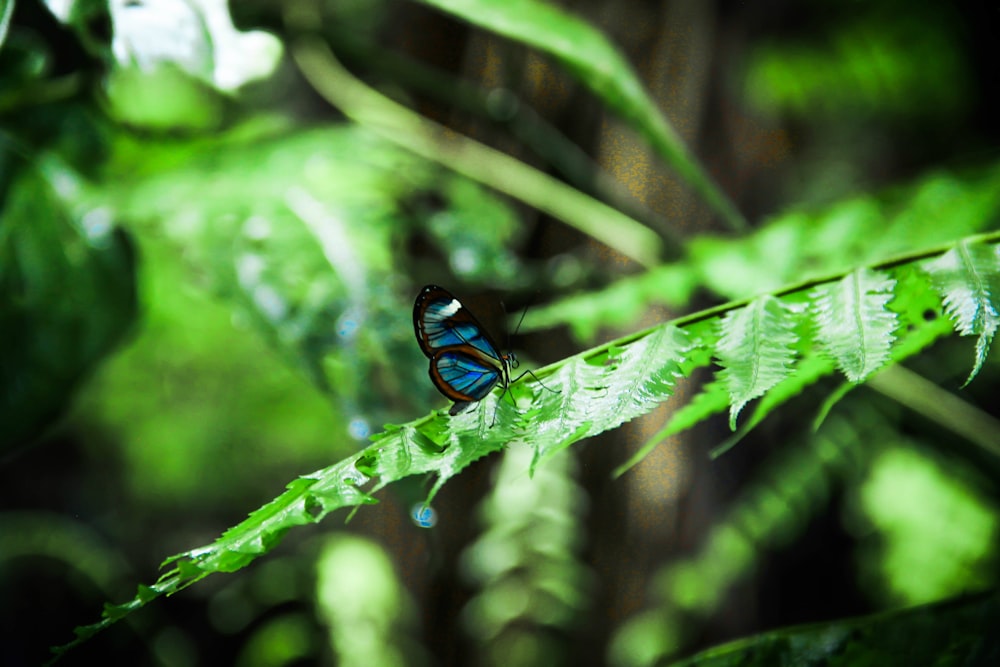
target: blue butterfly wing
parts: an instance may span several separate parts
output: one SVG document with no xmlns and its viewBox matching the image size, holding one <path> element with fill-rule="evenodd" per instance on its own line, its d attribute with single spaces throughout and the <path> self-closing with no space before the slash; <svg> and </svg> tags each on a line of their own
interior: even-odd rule
<svg viewBox="0 0 1000 667">
<path fill-rule="evenodd" d="M 444 348 L 459 346 L 470 346 L 478 353 L 496 361 L 498 365 L 502 365 L 504 359 L 485 330 L 468 310 L 447 290 L 433 285 L 427 285 L 416 298 L 413 316 L 415 333 L 422 350 L 426 356 L 433 358 L 436 352 Z"/>
<path fill-rule="evenodd" d="M 483 399 L 499 381 L 506 383 L 508 378 L 507 361 L 485 330 L 468 310 L 448 290 L 429 284 L 421 291 L 416 300 L 413 313 L 414 329 L 422 351 L 431 359 L 429 373 L 434 384 L 440 392 L 455 403 L 449 412 L 454 415 L 466 408 L 469 404 Z"/>
<path fill-rule="evenodd" d="M 443 394 L 457 403 L 463 403 L 479 401 L 487 395 L 497 383 L 503 379 L 503 369 L 495 364 L 488 358 L 469 353 L 468 348 L 451 347 L 437 352 L 430 362 L 430 374 L 432 381 Z"/>
</svg>

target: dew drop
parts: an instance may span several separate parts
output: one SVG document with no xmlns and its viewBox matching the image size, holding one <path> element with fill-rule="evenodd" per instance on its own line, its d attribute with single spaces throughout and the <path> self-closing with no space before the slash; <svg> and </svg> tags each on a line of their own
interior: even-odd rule
<svg viewBox="0 0 1000 667">
<path fill-rule="evenodd" d="M 422 503 L 416 503 L 411 509 L 411 518 L 418 527 L 425 528 L 431 528 L 435 526 L 437 522 L 437 516 L 436 512 L 433 508 Z"/>
</svg>

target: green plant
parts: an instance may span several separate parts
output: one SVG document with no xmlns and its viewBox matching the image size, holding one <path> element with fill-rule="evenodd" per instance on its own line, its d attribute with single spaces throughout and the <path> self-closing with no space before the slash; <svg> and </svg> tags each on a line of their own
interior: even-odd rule
<svg viewBox="0 0 1000 667">
<path fill-rule="evenodd" d="M 227 336 L 260 336 L 271 355 L 249 374 L 216 359 L 207 377 L 232 378 L 223 385 L 287 383 L 277 366 L 294 369 L 334 407 L 334 425 L 295 431 L 295 447 L 312 453 L 333 439 L 339 460 L 289 482 L 285 491 L 208 544 L 167 558 L 160 578 L 78 631 L 74 646 L 160 597 L 181 591 L 213 574 L 236 572 L 274 551 L 286 536 L 340 509 L 370 505 L 387 486 L 429 508 L 447 483 L 485 457 L 505 450 L 503 485 L 515 464 L 550 492 L 567 488 L 566 450 L 667 405 L 674 410 L 615 471 L 619 477 L 667 441 L 726 412 L 731 435 L 712 443 L 718 455 L 809 396 L 824 398 L 794 430 L 795 451 L 775 459 L 710 534 L 701 553 L 659 571 L 652 607 L 613 630 L 608 655 L 617 665 L 651 664 L 686 650 L 685 630 L 719 610 L 728 588 L 747 574 L 761 552 L 787 541 L 830 495 L 824 486 L 863 478 L 878 453 L 909 445 L 897 423 L 855 395 L 862 386 L 927 415 L 937 428 L 977 447 L 967 458 L 996 463 L 1000 430 L 994 418 L 942 388 L 959 369 L 968 386 L 989 375 L 988 353 L 1000 319 L 1000 232 L 992 231 L 1000 205 L 1000 168 L 995 161 L 963 169 L 938 169 L 891 189 L 789 207 L 753 229 L 680 139 L 616 47 L 587 21 L 540 1 L 427 0 L 421 4 L 549 58 L 608 109 L 738 238 L 703 234 L 684 239 L 638 203 L 624 204 L 599 166 L 587 164 L 592 183 L 579 182 L 569 141 L 527 111 L 508 89 L 491 96 L 416 63 L 379 56 L 375 34 L 386 9 L 302 1 L 259 8 L 258 23 L 277 27 L 282 39 L 235 30 L 221 5 L 185 3 L 187 51 L 146 50 L 134 13 L 155 9 L 89 2 L 52 10 L 107 79 L 100 84 L 24 64 L 50 55 L 12 17 L 14 2 L 2 3 L 0 45 L 13 91 L 0 104 L 14 129 L 3 134 L 3 224 L 0 235 L 5 401 L 0 407 L 6 448 L 18 448 L 48 425 L 53 414 L 136 318 L 131 237 L 153 269 L 139 289 L 147 303 L 170 303 L 172 288 L 196 291 L 224 305 L 226 315 L 204 329 L 222 355 L 264 355 L 226 342 Z M 569 279 L 582 292 L 531 310 L 524 321 L 527 333 L 565 325 L 582 341 L 611 325 L 633 331 L 534 371 L 552 392 L 527 379 L 454 418 L 441 411 L 375 431 L 373 425 L 424 409 L 435 396 L 406 320 L 415 277 L 441 265 L 466 282 L 525 290 L 546 279 L 546 268 L 513 250 L 526 232 L 513 209 L 492 190 L 545 213 L 630 260 L 638 272 L 586 291 L 587 277 Z M 552 495 L 550 525 L 569 525 L 549 571 L 529 571 L 530 548 L 517 548 L 509 570 L 482 568 L 470 577 L 477 586 L 498 586 L 470 607 L 477 635 L 498 665 L 510 653 L 559 655 L 540 633 L 571 630 L 586 604 L 569 593 L 586 580 L 572 547 L 583 521 L 565 494 Z M 906 641 L 907 628 L 942 627 L 929 651 L 955 651 L 972 663 L 997 650 L 974 641 L 996 618 L 996 592 L 964 603 L 777 635 L 790 659 L 817 661 L 846 648 L 870 662 Z M 564 171 L 566 182 L 432 121 L 360 79 L 337 59 L 341 51 L 436 94 L 461 96 L 469 109 L 492 115 Z M 351 121 L 312 126 L 272 99 L 264 112 L 233 93 L 223 61 L 238 56 L 273 67 L 282 48 L 314 90 Z M 154 429 L 139 424 L 155 411 L 136 397 L 92 403 L 85 417 L 145 440 L 183 411 L 193 416 L 187 439 L 214 429 L 223 406 L 208 398 L 172 403 Z M 967 492 L 968 515 L 984 517 L 945 591 L 997 584 L 983 565 L 996 559 L 996 507 L 988 492 Z M 953 333 L 977 339 L 970 363 L 949 358 L 934 383 L 901 368 Z M 523 575 L 519 591 L 554 599 L 552 615 L 485 613 Z M 640 329 L 639 315 L 660 306 L 691 310 L 704 292 L 722 296 L 721 304 Z M 485 511 L 484 523 L 514 546 L 534 507 L 517 516 Z M 262 392 L 233 412 L 307 422 L 307 410 L 285 412 Z M 182 485 L 196 455 L 179 457 L 177 469 L 156 469 L 158 454 L 134 462 Z M 756 82 L 774 76 L 783 61 L 772 48 L 751 70 Z M 107 394 L 128 395 L 128 371 L 96 380 Z M 177 319 L 190 305 L 148 307 L 147 323 Z M 777 643 L 769 634 L 735 648 L 735 661 Z M 413 238 L 434 243 L 440 255 L 422 258 L 406 250 Z M 328 585 L 320 582 L 324 618 L 341 623 Z M 249 427 L 232 438 L 252 450 L 269 442 Z M 115 37 L 107 44 L 93 23 L 106 11 Z M 38 129 L 47 114 L 70 124 L 50 135 Z M 273 630 L 284 638 L 308 631 L 302 619 Z M 996 487 L 957 464 L 972 490 Z M 140 364 L 161 367 L 153 345 L 138 355 Z M 425 491 L 405 486 L 406 478 L 433 480 Z M 507 633 L 519 621 L 532 625 L 529 633 Z M 235 56 L 221 46 L 227 38 L 239 44 Z M 711 654 L 691 664 L 725 662 Z M 873 634 L 889 645 L 864 643 Z M 873 438 L 880 451 L 859 446 Z"/>
</svg>

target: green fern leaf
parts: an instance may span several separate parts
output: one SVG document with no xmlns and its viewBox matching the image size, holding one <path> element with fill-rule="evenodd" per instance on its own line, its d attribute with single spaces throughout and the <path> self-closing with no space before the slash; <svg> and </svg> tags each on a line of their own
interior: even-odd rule
<svg viewBox="0 0 1000 667">
<path fill-rule="evenodd" d="M 430 498 L 448 480 L 479 458 L 511 445 L 533 452 L 533 464 L 580 440 L 604 432 L 649 411 L 673 395 L 676 380 L 708 364 L 713 353 L 724 369 L 658 435 L 661 439 L 730 406 L 730 423 L 734 431 L 737 415 L 748 402 L 766 394 L 748 428 L 833 367 L 829 360 L 817 353 L 810 338 L 798 336 L 807 308 L 767 294 L 736 310 L 738 304 L 726 304 L 631 336 L 562 361 L 556 367 L 536 370 L 541 381 L 515 382 L 504 396 L 498 389 L 473 409 L 452 418 L 440 412 L 401 426 L 389 426 L 365 449 L 333 465 L 292 482 L 286 491 L 206 546 L 177 555 L 164 563 L 166 570 L 153 586 L 140 588 L 132 601 L 107 608 L 100 623 L 80 628 L 77 640 L 56 651 L 62 652 L 160 596 L 175 593 L 213 573 L 237 571 L 274 547 L 289 529 L 318 521 L 334 510 L 375 502 L 374 493 L 405 476 L 437 474 Z M 941 304 L 932 283 L 946 294 L 946 309 L 965 333 L 980 333 L 983 358 L 999 319 L 988 297 L 1000 263 L 992 247 L 965 243 L 921 271 L 895 266 L 895 282 L 871 271 L 848 276 L 828 292 L 818 294 L 816 310 L 832 321 L 847 284 L 860 295 L 852 312 L 864 322 L 855 333 L 869 347 L 877 347 L 862 336 L 882 315 L 895 283 L 898 298 L 892 303 L 906 331 L 899 340 L 888 339 L 893 358 L 919 351 L 953 326 L 945 317 L 929 320 L 924 315 Z M 804 299 L 807 286 L 787 290 L 787 299 Z M 876 365 L 868 359 L 851 367 L 860 375 Z"/>
<path fill-rule="evenodd" d="M 817 336 L 823 348 L 852 383 L 859 383 L 884 364 L 888 359 L 898 321 L 895 313 L 887 310 L 886 305 L 892 298 L 896 282 L 883 273 L 862 268 L 846 276 L 840 281 L 818 287 L 811 293 L 813 315 L 818 329 Z"/>
<path fill-rule="evenodd" d="M 815 351 L 809 351 L 795 365 L 794 371 L 763 396 L 750 418 L 731 436 L 710 451 L 710 457 L 714 459 L 725 453 L 737 444 L 772 412 L 785 403 L 801 393 L 808 386 L 813 384 L 823 377 L 833 372 L 833 367 L 828 359 Z"/>
<path fill-rule="evenodd" d="M 975 364 L 963 386 L 967 385 L 978 373 L 986 359 L 992 339 L 1000 322 L 1000 318 L 991 298 L 1000 275 L 1000 259 L 997 246 L 964 240 L 937 259 L 924 264 L 923 268 L 930 276 L 934 287 L 942 297 L 945 310 L 961 336 L 978 335 Z"/>
<path fill-rule="evenodd" d="M 727 384 L 732 402 L 730 413 L 730 429 L 735 430 L 737 416 L 746 403 L 762 395 L 790 374 L 795 354 L 793 347 L 799 338 L 795 330 L 798 319 L 794 308 L 769 295 L 753 301 L 744 308 L 728 313 L 721 322 L 721 337 L 716 351 L 718 359 L 723 368 L 719 375 Z"/>
<path fill-rule="evenodd" d="M 698 424 L 712 415 L 723 412 L 730 404 L 729 392 L 722 380 L 715 380 L 702 387 L 689 402 L 677 409 L 662 429 L 655 434 L 637 451 L 612 472 L 612 477 L 616 479 L 639 463 L 666 439 Z"/>
<path fill-rule="evenodd" d="M 612 347 L 606 353 L 573 360 L 552 377 L 562 389 L 558 395 L 541 389 L 535 396 L 534 404 L 538 406 L 529 420 L 519 427 L 513 440 L 528 444 L 536 450 L 536 463 L 551 454 L 579 440 L 611 429 L 648 412 L 672 395 L 676 379 L 685 373 L 682 365 L 692 346 L 691 339 L 687 333 L 673 326 L 658 327 L 642 338 L 623 347 Z"/>
<path fill-rule="evenodd" d="M 345 460 L 292 482 L 284 493 L 229 530 L 211 544 L 172 557 L 162 564 L 170 567 L 153 586 L 123 605 L 108 606 L 100 622 L 79 629 L 78 639 L 54 650 L 57 656 L 158 596 L 173 594 L 213 573 L 237 571 L 273 548 L 290 528 L 316 522 L 337 509 L 376 502 L 372 494 L 393 482 L 410 475 L 434 473 L 439 476 L 428 497 L 428 503 L 446 481 L 478 459 L 511 444 L 532 447 L 535 462 L 582 439 L 610 429 L 647 412 L 672 395 L 676 378 L 690 372 L 691 336 L 673 325 L 659 326 L 635 340 L 615 346 L 608 346 L 568 360 L 548 376 L 541 371 L 547 390 L 536 382 L 518 382 L 511 386 L 509 397 L 495 392 L 474 409 L 454 417 L 436 414 L 401 427 L 388 427 L 370 446 Z"/>
</svg>

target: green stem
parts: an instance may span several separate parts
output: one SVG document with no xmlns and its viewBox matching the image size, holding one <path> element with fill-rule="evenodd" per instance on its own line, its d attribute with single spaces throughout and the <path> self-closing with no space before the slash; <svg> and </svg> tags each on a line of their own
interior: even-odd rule
<svg viewBox="0 0 1000 667">
<path fill-rule="evenodd" d="M 426 159 L 435 161 L 460 174 L 519 200 L 572 226 L 647 268 L 657 265 L 662 248 L 661 240 L 653 231 L 614 209 L 501 152 L 462 136 L 421 116 L 372 89 L 349 73 L 337 60 L 324 41 L 316 37 L 303 36 L 292 42 L 291 53 L 299 68 L 318 93 L 352 120 L 370 129 L 386 139 Z"/>
<path fill-rule="evenodd" d="M 888 397 L 969 441 L 995 457 L 1000 457 L 1000 421 L 990 415 L 899 364 L 890 366 L 867 381 L 866 386 Z"/>
</svg>

